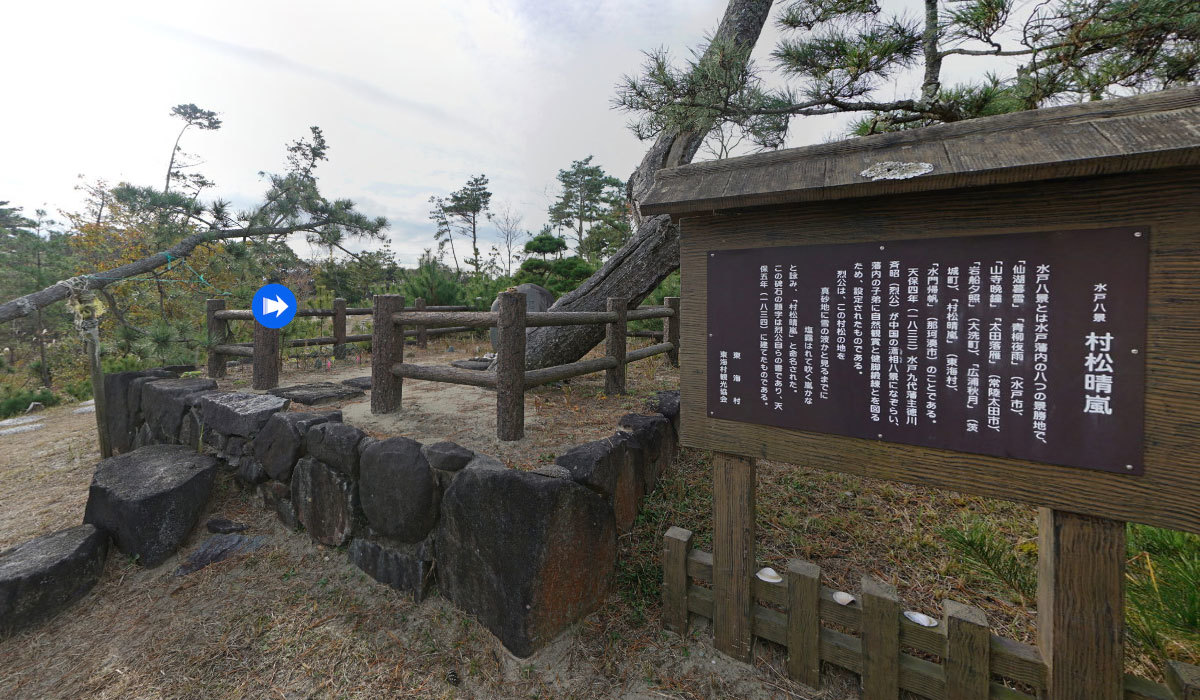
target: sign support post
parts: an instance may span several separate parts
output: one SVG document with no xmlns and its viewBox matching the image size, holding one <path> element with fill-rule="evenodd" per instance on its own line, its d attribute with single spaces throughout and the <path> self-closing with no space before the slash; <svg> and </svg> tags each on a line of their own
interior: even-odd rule
<svg viewBox="0 0 1200 700">
<path fill-rule="evenodd" d="M 1038 622 L 1038 643 L 1048 671 L 1047 697 L 1056 700 L 1119 700 L 1124 697 L 1123 646 L 1124 620 L 1125 522 L 1087 516 L 1047 508 L 1039 508 Z"/>
<path fill-rule="evenodd" d="M 752 581 L 755 558 L 755 498 L 756 464 L 753 458 L 717 452 L 714 456 L 714 525 L 713 548 L 714 618 L 714 643 L 717 649 L 738 660 L 748 662 L 752 660 Z"/>
</svg>

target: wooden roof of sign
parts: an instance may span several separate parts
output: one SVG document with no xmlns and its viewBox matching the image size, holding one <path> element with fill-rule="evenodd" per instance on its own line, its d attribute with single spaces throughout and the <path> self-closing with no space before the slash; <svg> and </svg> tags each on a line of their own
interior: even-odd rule
<svg viewBox="0 0 1200 700">
<path fill-rule="evenodd" d="M 640 206 L 642 215 L 705 213 L 719 210 L 959 188 L 1151 170 L 1200 164 L 1200 87 L 1190 87 L 1126 98 L 1020 112 L 837 142 L 693 164 L 657 171 L 655 184 Z"/>
</svg>

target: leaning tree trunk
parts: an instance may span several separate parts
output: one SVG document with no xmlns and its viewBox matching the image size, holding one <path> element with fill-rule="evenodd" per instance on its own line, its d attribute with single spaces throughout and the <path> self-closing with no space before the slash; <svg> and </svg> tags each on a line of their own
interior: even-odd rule
<svg viewBox="0 0 1200 700">
<path fill-rule="evenodd" d="M 638 229 L 629 242 L 578 288 L 556 301 L 550 309 L 561 311 L 604 311 L 608 297 L 628 298 L 631 307 L 635 307 L 679 266 L 679 248 L 678 229 L 665 214 L 641 219 L 636 205 L 652 187 L 656 170 L 689 164 L 710 130 L 700 129 L 686 132 L 669 131 L 659 135 L 628 182 L 627 194 L 633 205 Z M 588 326 L 550 326 L 531 329 L 527 335 L 526 368 L 533 369 L 574 362 L 582 357 L 605 337 L 604 325 Z M 713 40 L 731 40 L 743 45 L 756 43 L 770 11 L 771 0 L 730 0 Z"/>
</svg>

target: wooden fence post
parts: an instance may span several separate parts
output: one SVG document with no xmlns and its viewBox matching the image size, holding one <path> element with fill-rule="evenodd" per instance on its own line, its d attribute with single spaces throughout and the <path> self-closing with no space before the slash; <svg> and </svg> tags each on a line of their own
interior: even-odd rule
<svg viewBox="0 0 1200 700">
<path fill-rule="evenodd" d="M 748 662 L 752 660 L 752 611 L 753 601 L 751 588 L 755 557 L 755 482 L 756 464 L 754 459 L 718 452 L 714 456 L 714 532 L 713 536 L 714 644 L 717 649 L 738 660 Z"/>
<path fill-rule="evenodd" d="M 281 358 L 280 353 L 280 330 L 268 328 L 254 320 L 253 367 L 252 389 L 268 389 L 275 388 L 278 384 Z"/>
<path fill-rule="evenodd" d="M 374 414 L 390 413 L 400 409 L 402 401 L 403 379 L 394 375 L 391 369 L 393 364 L 403 362 L 404 356 L 404 341 L 403 328 L 393 321 L 392 315 L 403 310 L 405 298 L 399 295 L 374 295 L 373 300 L 372 374 L 371 411 Z"/>
<path fill-rule="evenodd" d="M 878 580 L 868 574 L 862 577 L 862 666 L 863 700 L 896 700 L 899 696 L 899 664 L 900 658 L 899 629 L 900 603 L 895 587 Z"/>
<path fill-rule="evenodd" d="M 608 324 L 606 336 L 606 356 L 616 360 L 616 366 L 605 371 L 605 393 L 610 395 L 626 393 L 626 365 L 628 300 L 624 298 L 617 298 L 609 297 L 607 301 L 607 311 L 617 313 L 617 320 Z"/>
<path fill-rule="evenodd" d="M 206 303 L 206 320 L 207 338 L 210 348 L 208 352 L 207 373 L 210 378 L 221 378 L 226 376 L 225 357 L 211 348 L 216 345 L 228 343 L 228 321 L 223 319 L 216 319 L 215 312 L 226 309 L 226 301 L 222 299 L 209 299 Z"/>
<path fill-rule="evenodd" d="M 518 292 L 503 292 L 498 295 L 499 303 L 497 358 L 497 438 L 503 441 L 514 441 L 524 438 L 524 383 L 526 340 L 526 295 Z"/>
<path fill-rule="evenodd" d="M 663 319 L 664 342 L 671 342 L 674 347 L 668 354 L 668 359 L 673 367 L 679 367 L 680 318 L 680 297 L 664 297 L 664 305 L 673 310 L 675 314 Z"/>
<path fill-rule="evenodd" d="M 672 525 L 664 536 L 664 550 L 663 567 L 664 571 L 663 594 L 664 611 L 663 615 L 664 627 L 681 635 L 686 635 L 688 627 L 688 613 L 687 602 L 689 578 L 687 572 L 687 559 L 692 547 L 693 532 Z"/>
<path fill-rule="evenodd" d="M 1200 667 L 1190 665 L 1175 661 L 1168 661 L 1166 672 L 1167 686 L 1174 695 L 1177 700 L 1200 700 Z"/>
<path fill-rule="evenodd" d="M 945 599 L 943 606 L 943 616 L 947 638 L 947 651 L 944 660 L 946 687 L 947 700 L 988 700 L 990 691 L 990 630 L 987 625 L 985 613 L 980 609 Z"/>
<path fill-rule="evenodd" d="M 347 306 L 347 301 L 343 298 L 335 298 L 333 301 L 333 329 L 334 341 L 333 354 L 336 359 L 343 359 L 346 354 L 347 316 L 346 312 Z"/>
<path fill-rule="evenodd" d="M 1120 700 L 1123 696 L 1123 621 L 1126 544 L 1125 523 L 1046 508 L 1039 508 L 1038 641 L 1047 669 L 1047 700 Z"/>
<path fill-rule="evenodd" d="M 815 689 L 820 687 L 820 568 L 814 563 L 791 558 L 788 562 L 785 574 L 788 593 L 787 622 L 787 668 L 789 677 L 793 680 Z"/>
<path fill-rule="evenodd" d="M 428 330 L 428 325 L 419 325 L 417 328 L 417 345 L 421 348 L 427 348 Z M 421 298 L 416 298 L 414 301 L 414 309 L 417 311 L 424 311 L 426 307 L 425 299 Z"/>
</svg>

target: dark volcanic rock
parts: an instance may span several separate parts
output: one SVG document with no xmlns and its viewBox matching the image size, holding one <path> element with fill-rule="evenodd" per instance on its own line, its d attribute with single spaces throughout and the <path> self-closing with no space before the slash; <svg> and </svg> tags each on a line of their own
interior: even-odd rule
<svg viewBox="0 0 1200 700">
<path fill-rule="evenodd" d="M 325 422 L 309 427 L 305 437 L 306 453 L 334 467 L 344 474 L 352 478 L 358 478 L 359 470 L 359 456 L 358 443 L 365 437 L 365 433 L 353 426 L 339 422 Z"/>
<path fill-rule="evenodd" d="M 246 537 L 241 534 L 218 534 L 208 538 L 198 547 L 188 555 L 184 563 L 179 566 L 172 574 L 176 576 L 186 575 L 202 569 L 211 564 L 223 561 L 233 556 L 252 552 L 262 547 L 265 542 L 265 538 L 261 536 Z"/>
<path fill-rule="evenodd" d="M 242 457 L 237 468 L 236 476 L 239 481 L 246 485 L 251 487 L 264 482 L 270 478 L 261 465 L 257 460 L 252 458 Z"/>
<path fill-rule="evenodd" d="M 298 459 L 305 454 L 305 435 L 312 426 L 329 421 L 341 422 L 341 411 L 326 413 L 278 412 L 271 417 L 253 442 L 255 458 L 271 478 L 282 481 L 289 480 L 293 469 Z"/>
<path fill-rule="evenodd" d="M 635 414 L 627 414 L 620 419 L 618 427 L 629 432 L 644 448 L 643 476 L 645 485 L 644 490 L 647 494 L 652 491 L 660 474 L 668 468 L 673 461 L 675 448 L 675 437 L 673 429 L 667 418 L 661 415 L 642 416 Z"/>
<path fill-rule="evenodd" d="M 109 536 L 88 523 L 34 539 L 0 553 L 0 638 L 50 616 L 84 595 L 94 586 L 103 570 L 109 542 Z"/>
<path fill-rule="evenodd" d="M 415 544 L 392 543 L 388 544 L 360 538 L 355 538 L 349 548 L 349 560 L 377 581 L 397 589 L 412 593 L 417 603 L 424 599 L 431 584 L 434 558 L 432 539 L 427 539 Z"/>
<path fill-rule="evenodd" d="M 660 413 L 670 421 L 678 438 L 680 415 L 680 392 L 676 391 L 662 391 L 658 392 L 647 400 L 647 406 L 648 410 Z"/>
<path fill-rule="evenodd" d="M 347 400 L 364 396 L 363 390 L 347 385 L 328 382 L 313 383 L 272 389 L 267 393 L 277 396 L 286 398 L 303 405 L 316 405 Z"/>
<path fill-rule="evenodd" d="M 305 457 L 298 461 L 291 480 L 291 500 L 299 521 L 316 541 L 331 546 L 339 546 L 348 541 L 355 529 L 359 508 L 358 499 L 354 482 L 328 465 L 311 457 Z"/>
<path fill-rule="evenodd" d="M 425 538 L 437 520 L 440 491 L 436 486 L 434 474 L 422 452 L 420 443 L 407 438 L 399 437 L 375 442 L 363 452 L 360 474 L 359 490 L 364 512 L 371 525 L 383 535 L 408 543 L 415 543 Z"/>
<path fill-rule="evenodd" d="M 159 368 L 163 371 L 174 373 L 177 375 L 182 373 L 196 371 L 198 367 L 188 364 L 190 365 L 170 365 Z"/>
<path fill-rule="evenodd" d="M 228 436 L 252 437 L 258 434 L 265 424 L 275 413 L 285 410 L 290 403 L 287 399 L 265 394 L 257 394 L 230 392 L 209 394 L 199 399 L 199 411 L 206 430 L 213 430 Z"/>
<path fill-rule="evenodd" d="M 227 534 L 239 532 L 246 530 L 247 526 L 243 523 L 236 522 L 225 518 L 212 518 L 206 522 L 206 528 L 210 533 L 219 534 Z"/>
<path fill-rule="evenodd" d="M 431 468 L 449 472 L 455 472 L 460 470 L 464 467 L 475 457 L 475 453 L 453 442 L 445 441 L 423 446 L 422 451 Z"/>
<path fill-rule="evenodd" d="M 258 493 L 262 500 L 262 504 L 265 510 L 272 511 L 276 513 L 279 520 L 294 531 L 299 528 L 299 522 L 294 505 L 291 500 L 290 485 L 276 481 L 268 481 L 258 486 Z"/>
<path fill-rule="evenodd" d="M 643 465 L 642 454 L 634 454 L 642 449 L 640 444 L 630 436 L 618 434 L 612 437 L 584 444 L 570 450 L 556 459 L 556 465 L 566 468 L 573 480 L 601 494 L 612 504 L 617 530 L 622 533 L 630 530 L 637 513 L 639 503 L 645 491 L 645 479 L 639 467 Z"/>
<path fill-rule="evenodd" d="M 111 534 L 121 552 L 137 557 L 139 565 L 150 567 L 157 566 L 176 551 L 199 518 L 209 499 L 216 470 L 216 459 L 196 454 L 195 450 L 184 446 L 151 445 L 102 461 L 98 466 L 89 491 L 84 520 Z"/>
<path fill-rule="evenodd" d="M 611 508 L 602 496 L 567 479 L 550 478 L 516 470 L 466 469 L 455 478 L 442 503 L 442 520 L 436 538 L 439 590 L 460 607 L 476 617 L 519 657 L 528 656 L 603 602 L 612 580 L 616 559 L 616 531 Z"/>
<path fill-rule="evenodd" d="M 370 390 L 372 387 L 372 376 L 365 376 L 341 380 L 343 385 L 363 390 Z"/>
<path fill-rule="evenodd" d="M 155 441 L 172 444 L 178 441 L 182 419 L 188 408 L 194 404 L 197 394 L 215 390 L 217 385 L 213 379 L 163 379 L 142 384 L 141 411 Z"/>
<path fill-rule="evenodd" d="M 112 448 L 118 452 L 126 452 L 132 449 L 135 436 L 138 428 L 143 421 L 141 411 L 141 386 L 148 379 L 177 378 L 175 374 L 159 370 L 141 370 L 104 375 L 104 390 L 106 410 L 105 420 L 106 428 Z"/>
</svg>

